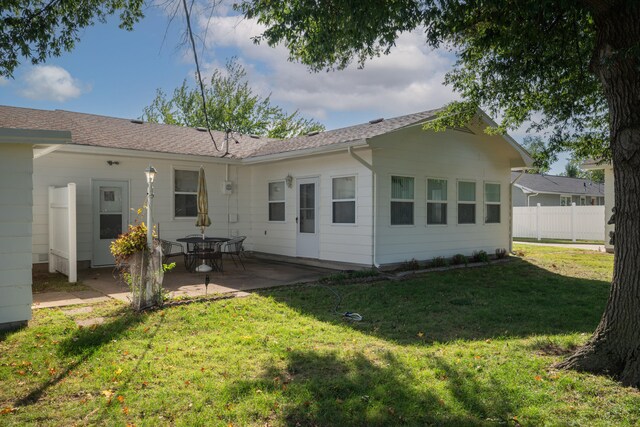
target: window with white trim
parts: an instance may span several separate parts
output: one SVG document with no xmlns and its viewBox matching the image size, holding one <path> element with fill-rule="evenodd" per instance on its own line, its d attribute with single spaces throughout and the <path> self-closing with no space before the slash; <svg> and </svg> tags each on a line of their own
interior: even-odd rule
<svg viewBox="0 0 640 427">
<path fill-rule="evenodd" d="M 332 179 L 332 220 L 334 224 L 355 224 L 356 212 L 356 176 L 349 176 L 347 177 L 337 177 Z"/>
<path fill-rule="evenodd" d="M 427 181 L 427 225 L 447 225 L 447 206 L 448 202 L 447 187 L 447 180 L 443 179 L 433 179 L 429 178 Z"/>
<path fill-rule="evenodd" d="M 501 205 L 500 188 L 500 184 L 496 183 L 485 183 L 484 186 L 485 215 L 485 223 L 490 224 L 501 223 Z"/>
<path fill-rule="evenodd" d="M 563 206 L 571 206 L 571 196 L 561 196 L 560 199 L 560 205 Z"/>
<path fill-rule="evenodd" d="M 476 183 L 472 181 L 458 181 L 457 185 L 458 187 L 458 224 L 476 224 Z"/>
<path fill-rule="evenodd" d="M 197 216 L 197 199 L 198 177 L 198 171 L 190 170 L 175 170 L 174 171 L 174 218 L 191 218 Z"/>
<path fill-rule="evenodd" d="M 280 222 L 285 221 L 285 181 L 278 181 L 268 183 L 268 221 L 278 221 Z"/>
<path fill-rule="evenodd" d="M 390 225 L 414 225 L 414 177 L 392 176 L 391 178 L 391 182 Z"/>
<path fill-rule="evenodd" d="M 580 206 L 586 206 L 586 196 L 580 196 Z"/>
</svg>

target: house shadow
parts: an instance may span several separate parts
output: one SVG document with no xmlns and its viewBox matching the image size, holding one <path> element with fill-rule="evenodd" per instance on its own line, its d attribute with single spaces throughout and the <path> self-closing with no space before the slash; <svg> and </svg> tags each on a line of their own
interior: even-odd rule
<svg viewBox="0 0 640 427">
<path fill-rule="evenodd" d="M 423 387 L 424 381 L 413 376 L 411 369 L 405 366 L 390 351 L 378 356 L 381 360 L 374 362 L 360 353 L 342 359 L 335 353 L 320 353 L 313 351 L 292 351 L 287 354 L 284 367 L 270 366 L 257 378 L 234 382 L 222 394 L 237 403 L 253 397 L 258 389 L 265 396 L 271 396 L 277 403 L 269 416 L 288 426 L 312 425 L 319 426 L 343 425 L 348 426 L 424 425 L 454 426 L 483 424 L 491 421 L 506 424 L 513 415 L 518 403 L 519 397 L 511 392 L 506 392 L 507 387 L 494 378 L 480 380 L 474 373 L 461 366 L 455 367 L 435 355 L 429 362 L 430 366 L 442 373 L 440 377 L 443 386 L 437 390 Z"/>
<path fill-rule="evenodd" d="M 345 325 L 368 334 L 403 345 L 450 341 L 459 339 L 476 340 L 498 337 L 522 337 L 545 334 L 590 333 L 595 329 L 606 305 L 610 284 L 603 281 L 564 276 L 542 268 L 521 259 L 516 259 L 508 263 L 492 264 L 485 267 L 428 273 L 401 281 L 382 281 L 370 283 L 348 283 L 328 286 L 312 285 L 261 291 L 261 295 L 268 295 L 302 313 L 330 323 Z M 360 313 L 364 317 L 361 322 L 346 321 L 341 314 L 348 311 Z"/>
<path fill-rule="evenodd" d="M 13 407 L 28 406 L 37 403 L 47 390 L 64 380 L 71 372 L 76 370 L 88 360 L 104 345 L 118 338 L 144 319 L 145 314 L 133 312 L 128 306 L 124 306 L 112 313 L 106 322 L 88 327 L 79 327 L 57 344 L 57 353 L 62 358 L 73 357 L 73 361 L 46 381 L 38 385 L 24 396 L 17 396 Z"/>
</svg>

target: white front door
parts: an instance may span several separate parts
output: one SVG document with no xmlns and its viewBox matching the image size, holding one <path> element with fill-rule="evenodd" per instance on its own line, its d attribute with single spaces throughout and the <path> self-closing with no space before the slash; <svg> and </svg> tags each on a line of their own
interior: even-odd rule
<svg viewBox="0 0 640 427">
<path fill-rule="evenodd" d="M 127 231 L 129 216 L 129 189 L 128 182 L 124 181 L 93 181 L 92 189 L 93 201 L 93 234 L 92 257 L 92 267 L 114 265 L 114 258 L 111 254 L 109 248 L 110 244 L 121 234 Z"/>
<path fill-rule="evenodd" d="M 319 232 L 318 209 L 318 195 L 319 179 L 316 177 L 297 179 L 297 215 L 296 220 L 297 226 L 296 255 L 299 257 L 314 258 L 319 258 Z"/>
</svg>

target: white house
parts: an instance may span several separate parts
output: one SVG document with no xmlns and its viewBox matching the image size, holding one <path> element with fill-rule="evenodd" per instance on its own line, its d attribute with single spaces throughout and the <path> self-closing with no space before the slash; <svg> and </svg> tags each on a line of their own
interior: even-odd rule
<svg viewBox="0 0 640 427">
<path fill-rule="evenodd" d="M 34 151 L 45 150 L 49 147 L 65 143 L 71 140 L 70 132 L 23 129 L 9 129 L 0 127 L 0 304 L 0 330 L 17 327 L 25 324 L 31 318 L 32 288 L 32 200 L 32 161 Z"/>
<path fill-rule="evenodd" d="M 511 194 L 511 171 L 531 165 L 530 156 L 508 136 L 486 135 L 482 129 L 492 121 L 481 112 L 467 127 L 440 132 L 424 131 L 422 124 L 435 118 L 437 109 L 279 141 L 236 134 L 225 143 L 225 133 L 213 132 L 216 147 L 205 130 L 56 110 L 50 111 L 0 106 L 0 127 L 71 131 L 71 143 L 41 153 L 33 162 L 33 224 L 32 263 L 48 262 L 47 187 L 77 184 L 77 260 L 95 267 L 114 264 L 108 250 L 109 243 L 132 222 L 146 197 L 144 170 L 151 163 L 159 172 L 154 185 L 154 219 L 163 238 L 172 240 L 196 232 L 194 225 L 197 169 L 205 167 L 212 223 L 206 234 L 222 236 L 247 235 L 245 249 L 261 253 L 374 266 L 483 250 L 489 252 L 510 246 Z"/>
</svg>

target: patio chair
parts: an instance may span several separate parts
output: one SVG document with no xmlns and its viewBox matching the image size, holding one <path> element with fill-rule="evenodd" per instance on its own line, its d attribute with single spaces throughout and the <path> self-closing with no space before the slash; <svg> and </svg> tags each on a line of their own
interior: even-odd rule
<svg viewBox="0 0 640 427">
<path fill-rule="evenodd" d="M 162 249 L 163 256 L 162 261 L 165 265 L 170 258 L 182 256 L 184 260 L 186 267 L 187 263 L 187 254 L 184 249 L 184 246 L 180 243 L 162 239 L 159 239 L 160 244 Z"/>
<path fill-rule="evenodd" d="M 239 236 L 225 242 L 223 249 L 223 254 L 230 256 L 233 261 L 235 266 L 237 266 L 236 259 L 240 262 L 244 270 L 247 270 L 242 260 L 243 253 L 244 249 L 243 247 L 243 243 L 247 236 Z"/>
</svg>

